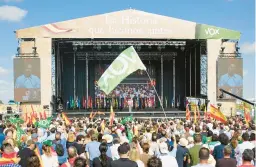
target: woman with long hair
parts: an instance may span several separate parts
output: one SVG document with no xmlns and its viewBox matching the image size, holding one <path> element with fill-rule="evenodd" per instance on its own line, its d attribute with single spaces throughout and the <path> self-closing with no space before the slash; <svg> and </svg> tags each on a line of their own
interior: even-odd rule
<svg viewBox="0 0 256 167">
<path fill-rule="evenodd" d="M 108 148 L 107 143 L 101 143 L 99 147 L 100 155 L 99 157 L 95 158 L 94 157 L 93 163 L 93 167 L 109 167 L 111 166 L 112 158 L 111 158 L 106 155 Z"/>
<path fill-rule="evenodd" d="M 50 142 L 46 142 L 42 147 L 43 152 L 42 159 L 43 166 L 48 167 L 59 167 L 58 159 L 57 154 L 53 152 L 51 146 L 52 144 Z"/>
</svg>

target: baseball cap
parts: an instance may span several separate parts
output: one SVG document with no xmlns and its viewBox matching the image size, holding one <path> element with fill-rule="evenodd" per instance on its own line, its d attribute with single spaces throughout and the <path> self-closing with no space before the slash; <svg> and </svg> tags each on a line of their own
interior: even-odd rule
<svg viewBox="0 0 256 167">
<path fill-rule="evenodd" d="M 128 143 L 125 143 L 121 144 L 118 148 L 118 153 L 120 154 L 124 154 L 128 153 L 128 152 L 130 149 L 130 147 Z"/>
</svg>

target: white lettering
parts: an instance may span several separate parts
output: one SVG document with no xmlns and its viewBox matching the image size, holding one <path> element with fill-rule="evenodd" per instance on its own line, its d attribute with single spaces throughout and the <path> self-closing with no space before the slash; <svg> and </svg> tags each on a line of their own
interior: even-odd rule
<svg viewBox="0 0 256 167">
<path fill-rule="evenodd" d="M 118 69 L 114 69 L 114 68 L 111 63 L 111 66 L 110 64 L 109 70 L 110 70 L 112 74 L 116 75 L 120 75 L 124 73 L 125 73 L 128 68 L 128 63 L 124 58 L 119 56 L 120 57 L 117 57 L 115 61 L 119 60 L 123 65 L 122 68 Z M 116 64 L 116 63 L 117 62 L 113 63 Z"/>
<path fill-rule="evenodd" d="M 209 35 L 213 36 L 218 34 L 219 36 L 219 29 L 209 28 L 205 30 L 205 32 L 208 36 Z"/>
<path fill-rule="evenodd" d="M 145 24 L 143 25 L 147 24 L 151 24 L 149 25 L 156 24 L 157 24 L 157 20 L 155 19 L 142 18 L 138 17 L 124 16 L 122 16 L 121 23 L 124 24 Z"/>
<path fill-rule="evenodd" d="M 108 87 L 108 80 L 109 78 L 112 79 L 114 78 L 114 76 L 110 74 L 106 71 L 106 72 L 103 73 L 102 77 L 105 85 Z"/>
</svg>

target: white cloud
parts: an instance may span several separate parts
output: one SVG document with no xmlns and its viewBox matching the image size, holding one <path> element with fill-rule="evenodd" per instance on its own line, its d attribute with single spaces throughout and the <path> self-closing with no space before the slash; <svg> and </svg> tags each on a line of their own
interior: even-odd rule
<svg viewBox="0 0 256 167">
<path fill-rule="evenodd" d="M 9 71 L 6 69 L 0 66 L 0 76 L 3 75 L 8 74 Z"/>
<path fill-rule="evenodd" d="M 6 3 L 13 2 L 22 2 L 24 0 L 0 0 L 0 3 L 2 1 Z"/>
<path fill-rule="evenodd" d="M 246 43 L 242 43 L 240 48 L 241 50 L 239 51 L 243 54 L 248 55 L 254 54 L 253 55 L 255 54 L 256 44 L 255 42 L 252 43 L 248 42 L 244 42 Z"/>
<path fill-rule="evenodd" d="M 0 100 L 1 100 L 5 103 L 6 103 L 11 99 L 13 99 L 13 83 L 3 80 L 0 80 Z"/>
<path fill-rule="evenodd" d="M 20 21 L 27 15 L 28 11 L 22 9 L 15 6 L 11 6 L 5 5 L 4 6 L 0 6 L 0 22 L 1 20 L 4 21 L 18 22 Z"/>
</svg>

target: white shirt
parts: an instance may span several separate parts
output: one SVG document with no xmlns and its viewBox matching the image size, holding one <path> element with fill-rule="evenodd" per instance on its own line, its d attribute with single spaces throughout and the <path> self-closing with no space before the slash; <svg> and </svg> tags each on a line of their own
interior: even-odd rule
<svg viewBox="0 0 256 167">
<path fill-rule="evenodd" d="M 215 167 L 210 164 L 198 164 L 194 166 L 191 167 Z"/>
<path fill-rule="evenodd" d="M 242 155 L 245 149 L 253 149 L 254 147 L 254 146 L 251 142 L 247 141 L 242 142 L 244 143 L 238 144 L 238 145 L 235 150 L 236 158 L 237 162 L 237 166 L 243 165 L 242 164 Z"/>
<path fill-rule="evenodd" d="M 121 145 L 119 144 L 115 144 L 111 146 L 110 147 L 112 158 L 114 160 L 116 160 L 120 158 L 118 152 L 118 147 Z"/>
<path fill-rule="evenodd" d="M 40 157 L 42 158 L 43 166 L 46 167 L 59 167 L 58 159 L 57 156 L 51 155 L 53 156 L 49 157 L 44 154 Z"/>
<path fill-rule="evenodd" d="M 162 163 L 162 167 L 178 167 L 177 161 L 176 160 L 173 156 L 167 155 L 162 155 L 158 157 L 161 159 Z"/>
</svg>

